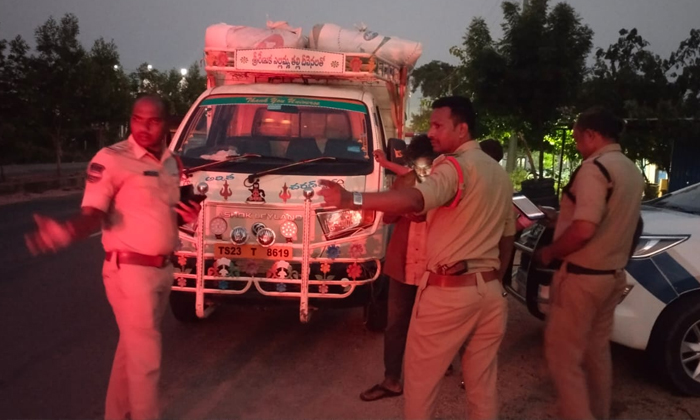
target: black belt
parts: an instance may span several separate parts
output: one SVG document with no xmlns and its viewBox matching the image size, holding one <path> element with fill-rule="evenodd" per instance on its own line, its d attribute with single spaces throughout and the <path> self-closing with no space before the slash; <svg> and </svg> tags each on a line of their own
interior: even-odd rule
<svg viewBox="0 0 700 420">
<path fill-rule="evenodd" d="M 618 270 L 600 270 L 587 268 L 567 261 L 566 270 L 567 272 L 572 274 L 587 275 L 611 275 L 615 274 Z M 560 268 L 563 262 L 561 261 L 556 261 L 554 264 L 557 269 Z"/>
</svg>

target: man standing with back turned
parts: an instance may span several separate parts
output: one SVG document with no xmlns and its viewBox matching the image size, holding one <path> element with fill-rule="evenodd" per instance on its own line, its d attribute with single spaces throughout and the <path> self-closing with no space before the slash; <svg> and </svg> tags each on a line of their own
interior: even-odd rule
<svg viewBox="0 0 700 420">
<path fill-rule="evenodd" d="M 320 182 L 325 188 L 318 193 L 325 199 L 325 205 L 342 208 L 374 210 L 397 213 L 427 212 L 427 270 L 421 278 L 408 333 L 405 357 L 405 417 L 411 419 L 426 419 L 432 416 L 440 380 L 461 345 L 467 342 L 462 362 L 467 398 L 467 410 L 469 419 L 496 418 L 498 410 L 496 387 L 497 367 L 496 356 L 506 325 L 506 301 L 500 281 L 512 251 L 515 231 L 512 203 L 512 186 L 508 175 L 496 161 L 482 151 L 474 138 L 476 116 L 471 101 L 464 97 L 444 97 L 433 102 L 429 134 L 435 152 L 446 154 L 434 160 L 431 175 L 415 187 L 376 193 L 349 192 L 337 184 L 326 180 Z"/>
<path fill-rule="evenodd" d="M 102 227 L 102 241 L 105 251 L 103 278 L 107 297 L 112 307 L 120 333 L 107 393 L 105 419 L 153 419 L 161 417 L 158 390 L 161 361 L 161 339 L 160 324 L 166 308 L 173 279 L 173 268 L 169 258 L 178 244 L 177 215 L 186 223 L 196 220 L 200 207 L 196 202 L 180 202 L 179 167 L 175 157 L 166 149 L 166 115 L 164 103 L 156 96 L 146 96 L 135 101 L 130 122 L 131 135 L 128 139 L 100 150 L 88 165 L 86 186 L 80 214 L 63 223 L 35 214 L 38 230 L 26 236 L 27 245 L 33 254 L 54 252 L 88 236 Z"/>
<path fill-rule="evenodd" d="M 640 215 L 640 206 L 644 185 L 642 176 L 635 164 L 622 154 L 618 140 L 624 128 L 624 122 L 605 109 L 593 107 L 579 115 L 574 127 L 576 146 L 584 160 L 564 190 L 552 244 L 538 251 L 534 258 L 543 265 L 562 264 L 553 279 L 551 306 L 545 333 L 545 354 L 558 396 L 559 417 L 566 419 L 608 419 L 610 414 L 612 383 L 612 365 L 609 343 L 613 325 L 614 311 L 622 296 L 626 280 L 624 268 L 627 264 Z"/>
</svg>

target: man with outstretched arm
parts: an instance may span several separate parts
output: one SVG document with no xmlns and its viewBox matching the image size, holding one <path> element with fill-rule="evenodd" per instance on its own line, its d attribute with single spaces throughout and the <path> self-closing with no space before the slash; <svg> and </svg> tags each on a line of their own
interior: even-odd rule
<svg viewBox="0 0 700 420">
<path fill-rule="evenodd" d="M 107 393 L 105 419 L 153 419 L 161 417 L 158 390 L 161 360 L 161 320 L 167 305 L 173 279 L 173 267 L 169 258 L 178 245 L 178 214 L 186 224 L 196 219 L 201 207 L 195 201 L 180 202 L 180 166 L 166 146 L 166 114 L 164 102 L 156 96 L 146 96 L 135 101 L 130 122 L 131 134 L 128 139 L 100 150 L 88 165 L 86 186 L 80 215 L 63 222 L 35 215 L 38 230 L 25 236 L 27 246 L 34 255 L 57 251 L 102 229 L 102 241 L 105 251 L 103 278 L 107 297 L 113 309 L 120 333 Z"/>
<path fill-rule="evenodd" d="M 498 410 L 496 391 L 497 353 L 506 325 L 506 299 L 500 282 L 512 251 L 515 231 L 512 197 L 513 191 L 509 177 L 497 162 L 481 150 L 474 138 L 476 115 L 469 98 L 455 96 L 438 99 L 434 102 L 428 135 L 436 152 L 444 154 L 434 161 L 431 174 L 424 182 L 411 188 L 375 193 L 350 192 L 330 181 L 322 180 L 323 189 L 318 193 L 326 200 L 324 205 L 340 208 L 375 210 L 396 213 L 427 213 L 427 270 L 421 278 L 408 333 L 405 357 L 405 417 L 411 419 L 431 418 L 440 380 L 460 346 L 466 341 L 466 350 L 462 359 L 463 375 L 466 386 L 468 418 L 473 419 L 496 418 Z"/>
</svg>

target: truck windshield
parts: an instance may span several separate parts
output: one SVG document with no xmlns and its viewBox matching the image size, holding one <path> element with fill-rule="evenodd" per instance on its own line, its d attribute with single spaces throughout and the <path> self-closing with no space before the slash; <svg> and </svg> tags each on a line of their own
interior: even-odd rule
<svg viewBox="0 0 700 420">
<path fill-rule="evenodd" d="M 234 160 L 213 166 L 213 170 L 245 173 L 260 172 L 279 166 L 281 162 L 293 163 L 321 157 L 332 157 L 338 160 L 327 159 L 305 167 L 291 166 L 288 173 L 301 174 L 323 174 L 356 175 L 371 173 L 373 166 L 371 157 L 372 143 L 369 114 L 364 104 L 352 100 L 275 96 L 215 96 L 203 100 L 187 124 L 176 150 L 182 156 L 185 166 L 190 167 L 201 165 L 211 161 L 223 161 L 245 154 L 260 155 L 257 159 Z"/>
</svg>

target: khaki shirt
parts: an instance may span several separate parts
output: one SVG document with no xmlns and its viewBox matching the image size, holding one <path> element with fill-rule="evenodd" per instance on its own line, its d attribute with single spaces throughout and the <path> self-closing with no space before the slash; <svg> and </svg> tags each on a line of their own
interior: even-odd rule
<svg viewBox="0 0 700 420">
<path fill-rule="evenodd" d="M 179 179 L 179 169 L 176 158 L 166 149 L 160 161 L 129 137 L 129 139 L 102 149 L 97 153 L 88 166 L 86 187 L 81 207 L 92 207 L 105 212 L 108 220 L 103 227 L 103 236 L 102 241 L 105 251 L 127 251 L 150 255 L 164 255 L 172 253 L 179 243 L 177 224 L 177 215 L 173 208 L 180 200 Z"/>
<path fill-rule="evenodd" d="M 423 195 L 424 209 L 427 213 L 427 242 L 426 249 L 427 269 L 435 273 L 441 265 L 451 266 L 460 261 L 467 260 L 469 272 L 487 271 L 500 268 L 498 243 L 502 237 L 515 235 L 515 220 L 512 201 L 513 189 L 508 174 L 495 160 L 482 151 L 476 141 L 469 141 L 458 148 L 454 155 L 462 169 L 464 180 L 462 197 L 455 208 L 442 207 L 451 203 L 458 190 L 458 174 L 453 164 L 441 156 L 434 160 L 430 176 L 422 183 L 415 186 Z"/>
<path fill-rule="evenodd" d="M 619 144 L 612 144 L 602 148 L 583 162 L 570 190 L 576 199 L 575 204 L 566 194 L 562 195 L 560 212 L 554 234 L 554 240 L 558 239 L 574 220 L 590 221 L 598 226 L 592 239 L 581 249 L 567 256 L 565 260 L 587 268 L 602 270 L 622 269 L 627 265 L 634 233 L 640 213 L 641 200 L 644 188 L 644 181 L 640 171 L 632 161 L 622 154 Z M 608 171 L 612 180 L 610 185 L 602 172 L 592 161 L 596 158 Z M 610 199 L 606 202 L 609 187 L 613 188 Z"/>
</svg>

